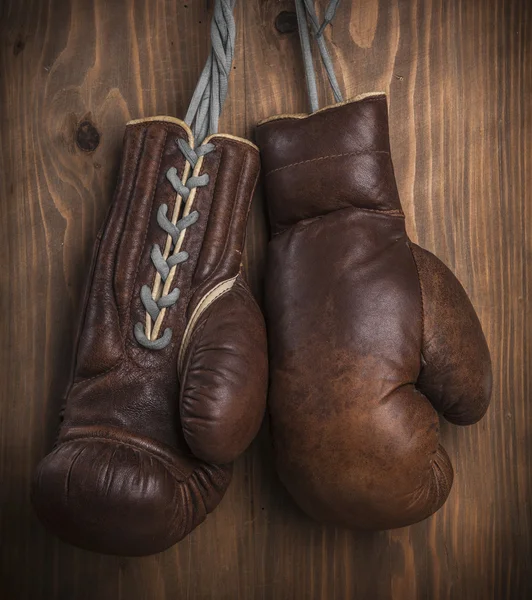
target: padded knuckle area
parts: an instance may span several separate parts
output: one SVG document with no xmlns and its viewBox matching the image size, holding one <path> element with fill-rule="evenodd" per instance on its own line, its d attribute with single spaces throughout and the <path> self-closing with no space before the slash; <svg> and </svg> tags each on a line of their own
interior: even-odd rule
<svg viewBox="0 0 532 600">
<path fill-rule="evenodd" d="M 309 441 L 305 436 L 305 427 L 295 436 L 293 428 L 288 436 L 276 436 L 277 467 L 284 484 L 300 505 L 311 517 L 343 526 L 374 530 L 398 528 L 417 522 L 429 516 L 439 509 L 446 499 L 452 486 L 453 470 L 447 455 L 439 443 L 439 427 L 437 414 L 427 400 L 410 386 L 391 393 L 383 403 L 365 399 L 373 408 L 367 411 L 347 412 L 323 424 Z M 283 423 L 281 430 L 292 426 L 288 423 Z"/>
<path fill-rule="evenodd" d="M 199 327 L 199 333 L 192 342 L 181 389 L 180 409 L 182 426 L 186 441 L 194 454 L 203 460 L 220 464 L 231 462 L 245 450 L 257 433 L 263 418 L 266 400 L 267 376 L 266 338 L 262 316 L 246 290 L 236 289 L 217 300 L 210 308 Z"/>
<path fill-rule="evenodd" d="M 289 466 L 281 456 L 277 464 L 282 481 L 305 512 L 313 518 L 345 527 L 372 530 L 383 530 L 404 527 L 420 521 L 432 515 L 443 505 L 451 490 L 453 478 L 452 467 L 444 451 L 439 447 L 424 469 L 413 470 L 410 462 L 398 454 L 392 467 L 382 470 L 375 466 L 370 477 L 365 477 L 361 482 L 360 471 L 355 462 L 340 471 L 310 471 L 299 465 Z M 426 456 L 420 456 L 421 460 L 425 461 Z"/>
<path fill-rule="evenodd" d="M 106 553 L 130 556 L 156 553 L 164 550 L 178 541 L 204 519 L 207 511 L 202 496 L 202 490 L 195 479 L 196 472 L 186 478 L 155 454 L 130 444 L 98 438 L 85 438 L 63 442 L 40 462 L 35 475 L 32 492 L 33 504 L 40 518 L 63 540 L 88 549 Z"/>
</svg>

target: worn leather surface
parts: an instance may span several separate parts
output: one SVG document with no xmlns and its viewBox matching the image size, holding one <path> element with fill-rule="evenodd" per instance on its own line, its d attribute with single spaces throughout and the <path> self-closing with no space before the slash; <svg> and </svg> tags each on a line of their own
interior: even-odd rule
<svg viewBox="0 0 532 600">
<path fill-rule="evenodd" d="M 149 257 L 154 243 L 164 248 L 167 236 L 155 219 L 160 205 L 166 202 L 172 215 L 176 195 L 165 174 L 174 165 L 181 177 L 186 164 L 175 140 L 188 137 L 184 125 L 160 119 L 131 124 L 126 127 L 123 158 L 113 205 L 96 246 L 77 346 L 73 378 L 67 394 L 64 419 L 55 448 L 37 467 L 33 489 L 33 504 L 42 521 L 66 541 L 99 552 L 129 555 L 151 554 L 165 549 L 192 531 L 219 502 L 231 480 L 231 462 L 246 449 L 259 428 L 266 401 L 267 371 L 266 335 L 261 314 L 241 274 L 241 261 L 248 210 L 260 167 L 257 149 L 244 141 L 216 135 L 210 141 L 216 149 L 205 156 L 201 172 L 209 174 L 209 185 L 197 189 L 192 209 L 199 211 L 199 220 L 187 229 L 182 248 L 189 253 L 189 260 L 178 265 L 174 282 L 182 291 L 177 304 L 167 309 L 162 329 L 173 328 L 172 342 L 163 350 L 149 350 L 138 344 L 132 331 L 137 322 L 145 323 L 145 310 L 139 297 L 142 285 L 152 286 L 156 271 Z M 235 277 L 234 287 L 214 300 L 196 322 L 186 349 L 182 371 L 178 373 L 178 355 L 186 326 L 202 298 L 219 283 Z"/>
<path fill-rule="evenodd" d="M 269 411 L 279 476 L 300 506 L 315 519 L 357 528 L 382 529 L 401 527 L 426 518 L 443 504 L 451 489 L 453 472 L 448 456 L 439 442 L 439 411 L 453 423 L 470 424 L 481 418 L 488 406 L 491 388 L 490 356 L 480 323 L 462 286 L 443 263 L 408 239 L 397 191 L 390 154 L 386 97 L 378 95 L 322 110 L 304 118 L 284 117 L 266 122 L 257 128 L 272 234 L 268 252 L 266 299 L 270 357 Z"/>
</svg>

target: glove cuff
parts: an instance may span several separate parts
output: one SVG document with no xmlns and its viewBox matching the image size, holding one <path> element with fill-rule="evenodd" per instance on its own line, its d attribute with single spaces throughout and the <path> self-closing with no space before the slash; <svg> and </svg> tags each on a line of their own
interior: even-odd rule
<svg viewBox="0 0 532 600">
<path fill-rule="evenodd" d="M 331 106 L 308 115 L 284 115 L 262 122 L 257 129 L 257 139 L 261 152 L 272 233 L 277 233 L 304 219 L 318 217 L 333 211 L 351 207 L 383 211 L 397 211 L 401 210 L 390 154 L 387 101 L 383 93 L 363 96 L 348 102 Z"/>
</svg>

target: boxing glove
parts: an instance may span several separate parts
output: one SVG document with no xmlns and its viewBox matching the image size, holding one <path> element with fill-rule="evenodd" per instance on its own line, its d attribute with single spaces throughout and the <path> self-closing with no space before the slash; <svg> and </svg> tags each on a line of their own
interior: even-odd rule
<svg viewBox="0 0 532 600">
<path fill-rule="evenodd" d="M 382 529 L 401 527 L 426 518 L 441 506 L 451 490 L 453 471 L 447 454 L 439 442 L 439 413 L 453 423 L 465 425 L 479 421 L 488 407 L 491 385 L 490 355 L 479 321 L 463 288 L 443 263 L 408 239 L 390 155 L 386 96 L 373 94 L 309 114 L 275 117 L 257 126 L 257 139 L 261 154 L 272 235 L 269 245 L 266 284 L 266 314 L 270 353 L 270 377 L 269 410 L 278 471 L 282 481 L 302 508 L 315 519 L 355 528 Z"/>
<path fill-rule="evenodd" d="M 108 554 L 141 555 L 162 551 L 187 535 L 220 501 L 231 479 L 231 462 L 245 450 L 260 426 L 266 402 L 267 356 L 264 321 L 243 277 L 241 263 L 248 210 L 260 168 L 257 148 L 246 140 L 216 133 L 196 148 L 187 124 L 168 116 L 130 122 L 126 129 L 122 162 L 113 204 L 97 243 L 76 348 L 74 373 L 66 398 L 64 418 L 55 447 L 36 469 L 32 497 L 37 514 L 60 538 L 79 546 Z"/>
</svg>

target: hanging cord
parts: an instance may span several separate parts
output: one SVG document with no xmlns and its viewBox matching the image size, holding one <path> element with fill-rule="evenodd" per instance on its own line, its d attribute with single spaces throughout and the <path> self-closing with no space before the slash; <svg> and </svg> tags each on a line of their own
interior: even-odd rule
<svg viewBox="0 0 532 600">
<path fill-rule="evenodd" d="M 212 49 L 200 77 L 184 121 L 190 126 L 199 145 L 208 134 L 217 132 L 219 117 L 228 91 L 228 80 L 234 57 L 234 49 L 236 32 L 233 11 L 237 0 L 216 0 L 211 25 L 211 39 Z"/>
<path fill-rule="evenodd" d="M 177 139 L 176 142 L 190 168 L 188 170 L 189 176 L 182 182 L 175 167 L 168 169 L 166 176 L 176 193 L 176 219 L 181 210 L 181 204 L 185 200 L 182 217 L 175 222 L 168 218 L 168 206 L 162 203 L 157 214 L 157 223 L 168 235 L 166 249 L 162 252 L 159 244 L 154 244 L 151 253 L 151 259 L 157 273 L 153 289 L 146 285 L 142 287 L 140 297 L 146 311 L 146 326 L 139 322 L 135 325 L 134 334 L 138 343 L 146 348 L 153 350 L 161 350 L 168 345 L 172 337 L 172 328 L 166 328 L 162 336 L 157 338 L 152 337 L 159 329 L 162 311 L 174 305 L 179 300 L 180 290 L 177 286 L 170 293 L 169 289 L 175 273 L 175 267 L 189 258 L 189 254 L 181 249 L 185 230 L 196 223 L 199 217 L 199 211 L 186 212 L 190 209 L 186 202 L 193 189 L 206 186 L 209 182 L 209 174 L 192 175 L 199 159 L 214 150 L 215 146 L 209 143 L 203 144 L 206 137 L 217 132 L 220 114 L 227 95 L 229 75 L 232 67 L 236 32 L 233 10 L 237 0 L 215 0 L 211 29 L 211 50 L 194 92 L 184 121 L 191 127 L 194 139 L 194 148 L 182 139 Z"/>
<path fill-rule="evenodd" d="M 314 6 L 314 0 L 296 0 L 296 11 L 308 93 L 311 110 L 313 112 L 319 109 L 318 97 L 315 72 L 311 49 L 309 28 L 311 28 L 317 43 L 321 58 L 336 102 L 343 102 L 343 97 L 338 84 L 331 59 L 328 52 L 323 34 L 325 29 L 334 19 L 340 0 L 330 0 L 325 12 L 324 19 L 320 26 Z"/>
</svg>

